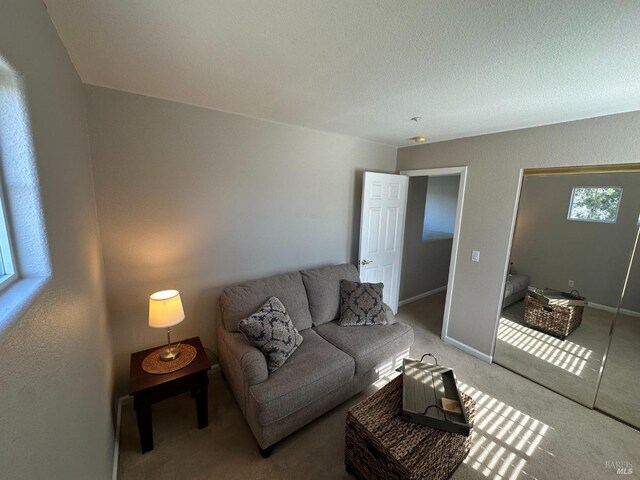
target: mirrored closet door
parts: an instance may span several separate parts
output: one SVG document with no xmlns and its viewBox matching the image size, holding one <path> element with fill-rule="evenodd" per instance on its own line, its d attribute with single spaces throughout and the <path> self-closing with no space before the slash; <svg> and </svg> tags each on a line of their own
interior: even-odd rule
<svg viewBox="0 0 640 480">
<path fill-rule="evenodd" d="M 612 410 L 628 408 L 614 403 L 611 398 L 621 399 L 613 387 L 623 377 L 637 379 L 639 362 L 629 357 L 630 342 L 640 346 L 640 331 L 634 340 L 629 340 L 640 319 L 634 316 L 640 309 L 637 292 L 640 287 L 640 267 L 630 264 L 634 243 L 637 237 L 640 206 L 640 171 L 594 173 L 556 170 L 552 172 L 527 169 L 523 180 L 511 251 L 510 268 L 503 299 L 503 307 L 497 333 L 494 362 L 591 408 L 595 406 L 615 416 Z M 604 367 L 607 356 L 617 363 L 610 368 Z M 635 320 L 623 320 L 617 313 L 620 306 L 624 315 Z M 614 347 L 609 355 L 610 344 Z"/>
<path fill-rule="evenodd" d="M 640 428 L 640 313 L 640 262 L 638 248 L 640 236 L 640 225 L 637 229 L 627 275 L 624 286 L 618 315 L 616 316 L 601 380 L 595 403 L 595 407 L 602 411 L 636 427 Z"/>
</svg>

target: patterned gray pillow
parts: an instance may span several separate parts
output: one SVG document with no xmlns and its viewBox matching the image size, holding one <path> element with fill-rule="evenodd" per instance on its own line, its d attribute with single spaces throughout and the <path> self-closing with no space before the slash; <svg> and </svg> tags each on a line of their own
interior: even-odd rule
<svg viewBox="0 0 640 480">
<path fill-rule="evenodd" d="M 271 297 L 257 312 L 240 321 L 238 327 L 250 344 L 260 349 L 266 358 L 268 370 L 270 374 L 274 372 L 284 364 L 302 342 L 303 338 L 294 326 L 282 302 L 276 297 Z"/>
<path fill-rule="evenodd" d="M 340 295 L 341 313 L 339 325 L 344 326 L 377 325 L 384 325 L 387 323 L 383 300 L 383 283 L 365 283 L 353 282 L 346 280 L 341 280 L 340 285 Z"/>
</svg>

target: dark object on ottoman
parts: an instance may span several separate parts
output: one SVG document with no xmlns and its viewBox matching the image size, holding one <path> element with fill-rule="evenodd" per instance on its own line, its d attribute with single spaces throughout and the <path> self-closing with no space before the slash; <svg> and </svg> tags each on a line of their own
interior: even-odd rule
<svg viewBox="0 0 640 480">
<path fill-rule="evenodd" d="M 406 421 L 401 418 L 402 404 L 402 377 L 399 376 L 370 397 L 351 408 L 347 415 L 346 426 L 345 464 L 348 472 L 360 479 L 409 480 L 443 480 L 449 478 L 469 452 L 471 445 L 471 438 Z M 461 393 L 471 425 L 475 417 L 475 401 L 467 395 Z"/>
<path fill-rule="evenodd" d="M 458 388 L 455 375 L 451 369 L 437 364 L 431 364 L 405 358 L 403 362 L 403 402 L 401 415 L 403 419 L 448 432 L 469 436 L 471 430 L 471 426 L 465 409 L 461 408 L 464 401 Z"/>
</svg>

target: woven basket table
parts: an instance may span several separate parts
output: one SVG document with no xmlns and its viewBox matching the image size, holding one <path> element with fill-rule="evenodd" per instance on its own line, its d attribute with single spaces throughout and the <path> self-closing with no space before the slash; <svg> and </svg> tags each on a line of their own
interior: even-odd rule
<svg viewBox="0 0 640 480">
<path fill-rule="evenodd" d="M 564 340 L 567 336 L 581 324 L 584 308 L 584 306 L 571 306 L 549 305 L 532 295 L 528 294 L 526 298 L 524 320 L 527 325 Z"/>
<path fill-rule="evenodd" d="M 400 416 L 402 407 L 402 377 L 399 376 L 368 398 L 349 409 L 346 421 L 346 434 L 345 463 L 347 471 L 359 479 L 364 480 L 376 479 L 385 480 L 443 480 L 449 478 L 470 451 L 471 438 L 403 420 Z M 475 417 L 475 402 L 469 395 L 461 394 L 468 414 L 471 426 Z"/>
</svg>

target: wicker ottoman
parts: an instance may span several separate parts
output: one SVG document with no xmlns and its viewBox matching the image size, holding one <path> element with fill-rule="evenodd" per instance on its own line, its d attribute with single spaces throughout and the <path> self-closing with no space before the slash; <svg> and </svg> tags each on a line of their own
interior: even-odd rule
<svg viewBox="0 0 640 480">
<path fill-rule="evenodd" d="M 449 478 L 470 451 L 471 437 L 446 432 L 403 420 L 400 416 L 402 405 L 402 377 L 399 376 L 370 397 L 349 409 L 346 421 L 346 434 L 345 463 L 347 471 L 359 479 L 366 480 L 374 479 L 395 480 L 419 479 L 442 480 Z M 462 394 L 471 425 L 475 417 L 475 401 L 467 395 Z"/>
<path fill-rule="evenodd" d="M 549 334 L 563 340 L 581 324 L 584 309 L 584 305 L 569 305 L 555 304 L 543 295 L 538 295 L 531 293 L 527 293 L 525 308 L 524 320 L 526 325 Z"/>
</svg>

